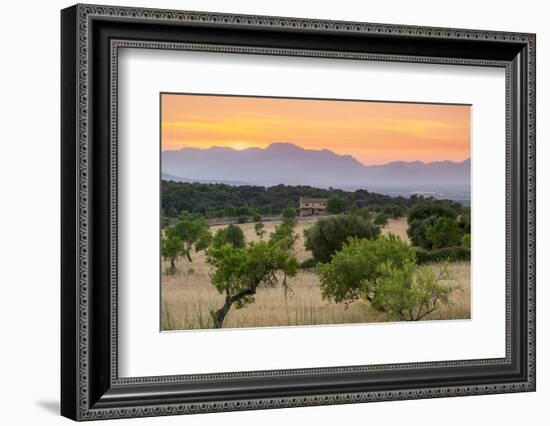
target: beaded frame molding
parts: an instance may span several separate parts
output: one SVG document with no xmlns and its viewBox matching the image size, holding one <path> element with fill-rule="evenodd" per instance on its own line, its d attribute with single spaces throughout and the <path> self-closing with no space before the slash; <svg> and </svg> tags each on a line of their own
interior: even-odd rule
<svg viewBox="0 0 550 426">
<path fill-rule="evenodd" d="M 61 414 L 75 420 L 85 420 L 257 409 L 529 391 L 535 391 L 535 39 L 533 34 L 286 18 L 87 5 L 78 5 L 62 10 L 62 298 Z M 409 62 L 505 68 L 506 80 L 506 343 L 505 358 L 357 366 L 329 366 L 322 368 L 172 376 L 120 378 L 118 374 L 117 277 L 117 208 L 118 196 L 117 175 L 118 53 L 121 48 L 180 50 L 375 61 Z"/>
</svg>

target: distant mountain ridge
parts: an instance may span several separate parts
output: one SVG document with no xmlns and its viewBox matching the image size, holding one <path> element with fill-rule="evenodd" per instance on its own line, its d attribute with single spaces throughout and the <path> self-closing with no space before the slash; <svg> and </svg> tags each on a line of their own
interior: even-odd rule
<svg viewBox="0 0 550 426">
<path fill-rule="evenodd" d="M 332 187 L 345 189 L 356 188 L 365 188 L 369 190 L 377 190 L 401 188 L 413 191 L 428 188 L 444 188 L 453 187 L 470 188 L 470 158 L 462 162 L 442 161 L 426 163 L 420 161 L 408 162 L 401 161 L 380 165 L 366 166 L 350 155 L 340 155 L 328 150 L 312 150 L 301 148 L 291 143 L 272 143 L 266 148 L 251 148 L 239 150 L 223 147 L 212 147 L 207 149 L 189 148 L 162 152 L 162 173 L 176 177 L 184 181 L 208 181 L 267 186 L 282 184 L 293 185 L 308 185 L 324 188 Z"/>
</svg>

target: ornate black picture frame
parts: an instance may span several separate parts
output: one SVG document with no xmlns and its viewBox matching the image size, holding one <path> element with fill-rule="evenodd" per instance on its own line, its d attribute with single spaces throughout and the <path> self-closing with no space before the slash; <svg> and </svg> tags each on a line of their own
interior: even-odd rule
<svg viewBox="0 0 550 426">
<path fill-rule="evenodd" d="M 254 16 L 83 5 L 76 5 L 61 12 L 62 86 L 62 152 L 62 268 L 61 301 L 62 339 L 61 414 L 75 420 L 84 420 L 287 407 L 529 391 L 535 391 L 535 35 L 517 33 Z M 464 65 L 483 65 L 506 69 L 507 148 L 506 182 L 506 354 L 505 358 L 421 363 L 354 366 L 329 366 L 325 368 L 172 376 L 123 378 L 118 377 L 117 329 L 117 53 L 119 48 L 176 49 L 270 55 Z"/>
</svg>

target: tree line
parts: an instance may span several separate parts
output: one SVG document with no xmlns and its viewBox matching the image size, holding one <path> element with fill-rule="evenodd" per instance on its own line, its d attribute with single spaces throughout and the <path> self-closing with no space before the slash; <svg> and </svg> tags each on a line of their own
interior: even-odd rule
<svg viewBox="0 0 550 426">
<path fill-rule="evenodd" d="M 288 208 L 298 208 L 299 197 L 328 199 L 327 211 L 335 214 L 353 211 L 367 206 L 371 211 L 382 212 L 388 217 L 394 217 L 416 204 L 425 201 L 424 197 L 414 195 L 408 198 L 400 196 L 394 197 L 365 190 L 345 191 L 338 189 L 330 189 L 316 188 L 309 186 L 299 186 L 279 185 L 270 187 L 254 186 L 234 186 L 223 184 L 210 184 L 168 181 L 163 180 L 161 189 L 162 193 L 162 209 L 163 217 L 173 218 L 178 217 L 181 212 L 197 213 L 207 218 L 236 217 L 252 217 L 260 215 L 278 215 Z"/>
</svg>

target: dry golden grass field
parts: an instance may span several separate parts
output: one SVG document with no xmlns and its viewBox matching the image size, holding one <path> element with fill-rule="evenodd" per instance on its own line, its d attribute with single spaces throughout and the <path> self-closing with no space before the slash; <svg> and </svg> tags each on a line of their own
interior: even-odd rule
<svg viewBox="0 0 550 426">
<path fill-rule="evenodd" d="M 255 302 L 241 309 L 232 308 L 224 321 L 224 328 L 309 325 L 376 322 L 385 321 L 384 315 L 370 308 L 367 302 L 357 301 L 348 305 L 329 302 L 322 300 L 317 275 L 313 272 L 299 271 L 297 276 L 288 280 L 293 293 L 285 296 L 282 288 L 268 289 L 259 289 L 255 297 Z M 192 253 L 193 263 L 182 257 L 178 260 L 176 273 L 169 275 L 164 273 L 168 265 L 164 261 L 161 288 L 162 306 L 162 330 L 179 330 L 207 328 L 211 327 L 210 311 L 222 307 L 224 297 L 210 284 L 209 273 L 209 266 L 206 261 L 204 252 Z M 443 307 L 426 317 L 425 320 L 449 319 L 470 319 L 470 262 L 450 263 L 450 269 L 453 273 L 460 288 L 451 295 L 451 305 Z M 313 220 L 300 220 L 295 229 L 299 237 L 295 245 L 295 253 L 300 262 L 312 256 L 304 247 L 303 230 L 315 224 Z M 390 219 L 382 233 L 394 233 L 408 242 L 406 218 Z M 254 230 L 254 223 L 240 224 L 248 241 L 258 240 Z M 265 222 L 266 238 L 280 221 Z M 224 225 L 210 227 L 213 233 Z M 440 267 L 434 263 L 433 268 Z"/>
</svg>

